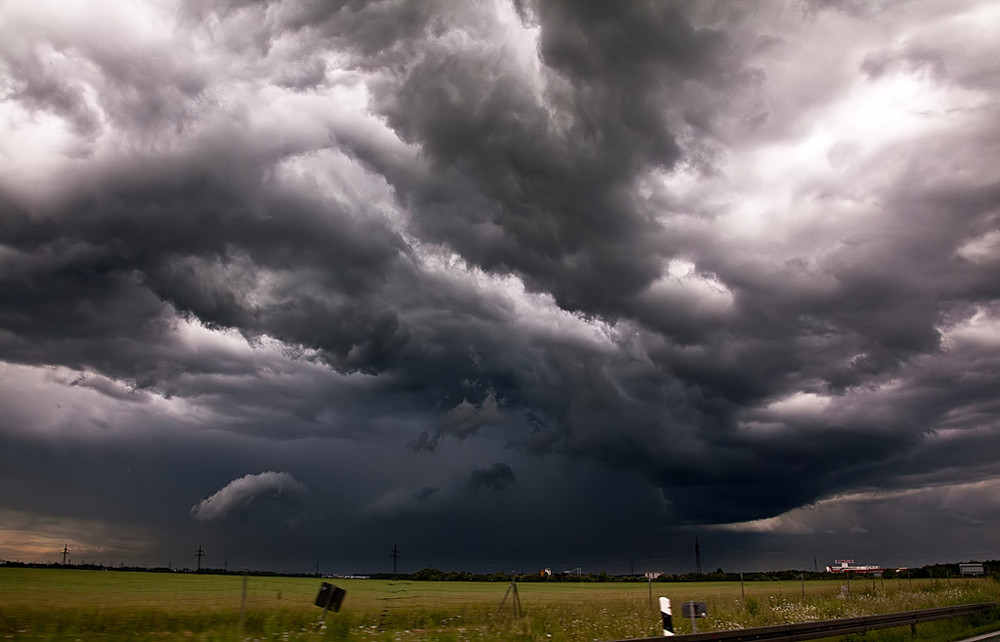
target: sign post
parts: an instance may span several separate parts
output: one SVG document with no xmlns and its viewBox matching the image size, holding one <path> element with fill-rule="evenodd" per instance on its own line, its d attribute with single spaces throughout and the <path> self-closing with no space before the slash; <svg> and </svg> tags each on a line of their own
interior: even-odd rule
<svg viewBox="0 0 1000 642">
<path fill-rule="evenodd" d="M 650 572 L 646 572 L 645 575 L 648 584 L 649 600 L 649 604 L 651 609 L 654 604 L 653 600 L 652 583 L 652 579 L 659 577 L 660 573 Z"/>
<path fill-rule="evenodd" d="M 335 612 L 339 611 L 341 605 L 346 594 L 345 590 L 324 581 L 321 586 L 315 602 L 316 606 L 323 608 L 322 622 L 325 622 L 325 618 L 328 611 L 332 609 Z"/>
</svg>

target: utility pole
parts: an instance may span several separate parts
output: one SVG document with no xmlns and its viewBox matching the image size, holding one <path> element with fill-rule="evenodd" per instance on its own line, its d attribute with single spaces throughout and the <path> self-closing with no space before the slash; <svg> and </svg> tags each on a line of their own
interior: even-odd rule
<svg viewBox="0 0 1000 642">
<path fill-rule="evenodd" d="M 696 535 L 695 542 L 696 571 L 698 575 L 702 574 L 701 555 L 700 546 Z"/>
<path fill-rule="evenodd" d="M 395 543 L 394 545 L 391 556 L 393 560 L 393 573 L 395 577 L 397 574 L 397 562 L 400 556 Z"/>
<path fill-rule="evenodd" d="M 62 565 L 65 566 L 67 562 L 68 546 L 64 545 L 64 547 L 63 552 L 62 550 L 63 556 Z"/>
<path fill-rule="evenodd" d="M 202 559 L 205 554 L 201 544 L 199 547 L 195 554 L 197 561 L 197 570 L 200 570 L 201 564 Z"/>
</svg>

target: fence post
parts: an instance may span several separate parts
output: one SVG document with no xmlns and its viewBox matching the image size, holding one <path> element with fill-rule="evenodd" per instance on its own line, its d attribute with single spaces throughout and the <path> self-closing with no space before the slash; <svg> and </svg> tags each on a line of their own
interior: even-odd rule
<svg viewBox="0 0 1000 642">
<path fill-rule="evenodd" d="M 247 598 L 248 573 L 245 569 L 242 580 L 242 586 L 240 610 L 240 631 L 242 632 L 244 628 Z"/>
</svg>

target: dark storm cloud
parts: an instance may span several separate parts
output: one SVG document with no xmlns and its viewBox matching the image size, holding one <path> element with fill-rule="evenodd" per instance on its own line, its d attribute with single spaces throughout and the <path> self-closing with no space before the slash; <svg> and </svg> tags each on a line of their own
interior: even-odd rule
<svg viewBox="0 0 1000 642">
<path fill-rule="evenodd" d="M 415 525 L 423 518 L 451 521 L 485 506 L 521 511 L 509 496 L 537 491 L 539 506 L 561 505 L 573 491 L 529 470 L 555 457 L 569 468 L 598 462 L 614 475 L 598 505 L 616 506 L 637 477 L 661 494 L 657 523 L 669 525 L 752 522 L 859 489 L 903 489 L 919 478 L 961 484 L 992 466 L 983 445 L 995 434 L 999 273 L 996 72 L 981 63 L 996 52 L 988 27 L 997 17 L 976 3 L 922 5 L 918 11 L 814 3 L 506 2 L 185 3 L 177 12 L 142 6 L 101 23 L 72 13 L 48 22 L 42 10 L 20 2 L 9 14 L 19 27 L 0 44 L 4 117 L 11 123 L 0 160 L 0 349 L 10 410 L 2 431 L 46 445 L 61 430 L 105 444 L 128 426 L 196 433 L 207 429 L 250 441 L 227 457 L 226 477 L 194 480 L 175 497 L 201 497 L 249 470 L 283 470 L 309 487 L 303 521 L 316 527 L 324 500 L 358 521 Z M 324 466 L 303 459 L 296 440 L 315 437 L 364 449 L 370 461 L 349 501 L 323 492 Z M 34 406 L 30 382 L 78 413 Z M 297 454 L 273 466 L 256 440 Z"/>
<path fill-rule="evenodd" d="M 428 517 L 436 515 L 443 509 L 442 500 L 441 489 L 433 486 L 425 486 L 415 489 L 410 489 L 401 487 L 393 489 L 366 507 L 365 511 L 378 520 L 387 521 Z"/>
<path fill-rule="evenodd" d="M 476 467 L 470 474 L 467 487 L 476 492 L 484 488 L 494 491 L 499 491 L 516 482 L 512 469 L 508 465 L 501 463 L 495 463 L 487 467 L 483 468 Z"/>
<path fill-rule="evenodd" d="M 710 70 L 724 39 L 709 29 L 695 29 L 674 5 L 630 3 L 624 5 L 543 3 L 532 11 L 539 26 L 538 61 L 514 49 L 526 33 L 516 25 L 496 25 L 493 8 L 481 7 L 464 12 L 427 12 L 422 30 L 402 29 L 371 58 L 358 61 L 383 73 L 375 89 L 374 104 L 401 138 L 420 147 L 435 177 L 418 185 L 388 172 L 424 237 L 450 245 L 472 263 L 494 272 L 516 271 L 533 288 L 551 292 L 562 306 L 593 312 L 616 312 L 622 298 L 647 284 L 658 271 L 657 229 L 640 210 L 629 192 L 634 182 L 653 167 L 670 167 L 679 155 L 662 102 L 684 82 Z M 375 19 L 385 10 L 380 4 L 329 19 L 342 29 L 341 36 L 365 55 L 372 41 L 350 28 L 354 23 Z M 391 24 L 410 24 L 410 13 Z M 440 33 L 442 19 L 452 32 Z M 483 45 L 491 37 L 500 41 Z"/>
</svg>

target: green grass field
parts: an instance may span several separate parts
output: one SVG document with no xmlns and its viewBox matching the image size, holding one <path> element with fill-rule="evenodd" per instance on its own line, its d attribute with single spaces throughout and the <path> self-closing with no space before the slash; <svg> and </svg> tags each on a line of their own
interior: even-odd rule
<svg viewBox="0 0 1000 642">
<path fill-rule="evenodd" d="M 321 624 L 322 610 L 312 605 L 320 585 L 320 579 L 45 569 L 0 568 L 0 635 L 9 640 L 281 640 L 397 640 L 404 641 L 609 640 L 659 635 L 659 616 L 646 583 L 519 583 L 520 613 L 516 618 L 510 597 L 500 609 L 509 585 L 503 583 L 358 580 L 332 580 L 348 592 L 340 613 L 329 613 Z M 1000 588 L 994 580 L 897 580 L 852 580 L 848 595 L 842 595 L 841 581 L 773 582 L 739 582 L 653 583 L 652 597 L 668 596 L 675 605 L 691 599 L 707 602 L 709 617 L 698 621 L 698 631 L 729 629 L 1000 600 Z M 926 640 L 956 639 L 964 634 L 1000 628 L 994 616 L 920 625 L 919 635 Z M 911 640 L 908 629 L 868 633 L 865 641 Z M 690 632 L 690 622 L 674 616 L 677 633 Z"/>
</svg>

